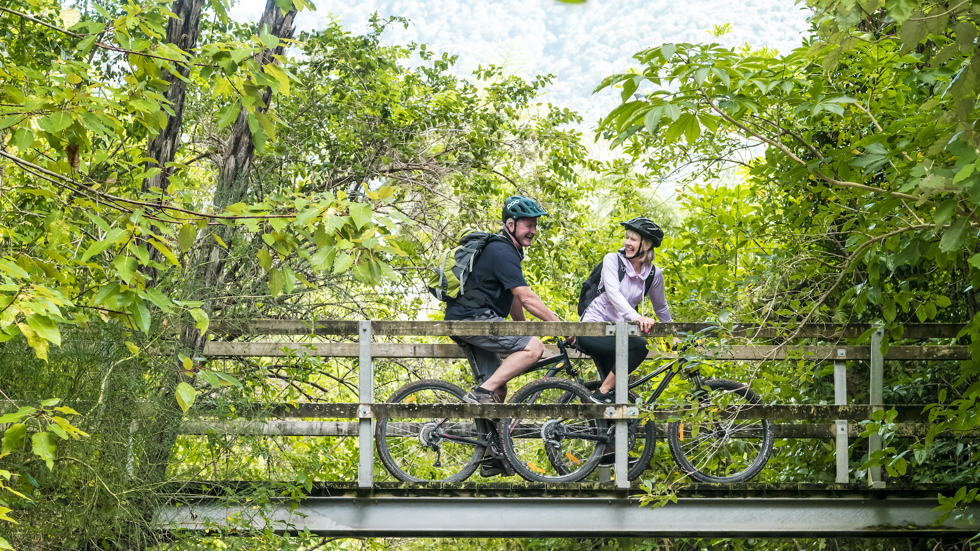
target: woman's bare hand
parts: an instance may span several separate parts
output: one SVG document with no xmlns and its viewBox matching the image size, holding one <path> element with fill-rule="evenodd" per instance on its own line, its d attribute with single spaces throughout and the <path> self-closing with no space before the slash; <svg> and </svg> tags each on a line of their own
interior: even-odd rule
<svg viewBox="0 0 980 551">
<path fill-rule="evenodd" d="M 656 322 L 653 318 L 642 316 L 634 320 L 638 325 L 641 332 L 646 333 L 650 331 Z"/>
</svg>

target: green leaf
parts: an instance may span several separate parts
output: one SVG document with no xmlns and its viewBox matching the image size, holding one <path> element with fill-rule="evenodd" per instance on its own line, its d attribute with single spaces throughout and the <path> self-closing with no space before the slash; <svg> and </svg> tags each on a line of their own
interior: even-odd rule
<svg viewBox="0 0 980 551">
<path fill-rule="evenodd" d="M 663 44 L 660 49 L 661 54 L 663 57 L 665 62 L 669 62 L 671 58 L 672 58 L 676 51 L 676 45 L 667 43 L 669 44 Z"/>
<path fill-rule="evenodd" d="M 321 247 L 313 256 L 310 261 L 311 267 L 317 270 L 323 270 L 328 268 L 332 259 L 332 254 L 335 250 L 334 246 L 327 245 Z"/>
<path fill-rule="evenodd" d="M 664 111 L 663 106 L 657 106 L 647 112 L 644 118 L 644 126 L 650 134 L 655 134 L 659 127 L 659 122 L 663 115 Z"/>
<path fill-rule="evenodd" d="M 668 144 L 672 143 L 678 139 L 681 135 L 685 134 L 688 125 L 689 119 L 694 118 L 694 116 L 687 113 L 683 113 L 670 125 L 665 133 L 664 138 L 665 142 Z"/>
<path fill-rule="evenodd" d="M 955 184 L 968 178 L 974 171 L 975 165 L 971 163 L 965 166 L 957 172 L 953 179 L 953 183 Z"/>
<path fill-rule="evenodd" d="M 94 34 L 80 41 L 77 47 L 79 52 L 82 56 L 86 55 L 94 45 L 97 37 L 98 36 Z"/>
<path fill-rule="evenodd" d="M 940 250 L 946 252 L 954 251 L 960 249 L 963 245 L 965 241 L 965 231 L 969 225 L 969 218 L 960 218 L 951 224 L 945 231 L 940 241 Z"/>
<path fill-rule="evenodd" d="M 19 412 L 10 413 L 0 416 L 0 424 L 7 424 L 15 422 L 20 420 L 30 414 L 22 411 L 17 411 Z"/>
<path fill-rule="evenodd" d="M 693 145 L 696 140 L 700 137 L 701 133 L 700 124 L 697 117 L 692 114 L 689 118 L 684 130 L 685 139 L 689 145 Z"/>
<path fill-rule="evenodd" d="M 927 31 L 926 25 L 921 21 L 908 21 L 901 27 L 899 35 L 902 42 L 907 49 L 914 50 L 922 40 L 926 37 Z"/>
<path fill-rule="evenodd" d="M 5 259 L 0 259 L 0 270 L 9 274 L 15 277 L 27 279 L 31 277 L 29 273 L 15 263 Z"/>
<path fill-rule="evenodd" d="M 333 272 L 335 274 L 339 274 L 349 269 L 353 264 L 355 259 L 355 255 L 343 251 L 336 254 Z"/>
<path fill-rule="evenodd" d="M 290 85 L 289 78 L 285 70 L 274 63 L 270 63 L 263 66 L 263 70 L 278 81 L 280 86 L 280 90 L 284 96 L 290 96 Z"/>
<path fill-rule="evenodd" d="M 190 309 L 189 313 L 195 321 L 195 327 L 202 333 L 206 332 L 209 326 L 209 317 L 205 311 L 200 309 Z"/>
<path fill-rule="evenodd" d="M 973 49 L 977 34 L 976 25 L 969 19 L 963 19 L 958 22 L 955 28 L 956 41 L 964 53 L 968 53 Z"/>
<path fill-rule="evenodd" d="M 222 130 L 235 121 L 239 115 L 240 109 L 238 102 L 234 102 L 225 106 L 219 111 L 218 118 L 218 129 Z"/>
<path fill-rule="evenodd" d="M 138 267 L 137 261 L 134 257 L 121 255 L 117 255 L 113 260 L 112 265 L 116 270 L 120 278 L 123 282 L 130 283 Z"/>
<path fill-rule="evenodd" d="M 102 240 L 93 242 L 82 256 L 81 260 L 83 263 L 88 261 L 93 256 L 102 252 L 116 244 L 116 240 L 124 233 L 124 230 L 117 228 L 113 228 L 107 232 L 106 236 Z"/>
<path fill-rule="evenodd" d="M 308 225 L 311 220 L 318 216 L 321 211 L 320 207 L 314 207 L 305 210 L 297 215 L 295 219 L 295 225 L 299 227 L 304 227 Z"/>
<path fill-rule="evenodd" d="M 216 388 L 220 388 L 221 384 L 220 380 L 215 373 L 208 371 L 201 371 L 199 374 L 207 383 Z"/>
<path fill-rule="evenodd" d="M 894 21 L 900 25 L 906 22 L 910 15 L 917 5 L 917 0 L 886 0 L 885 7 L 888 14 Z"/>
<path fill-rule="evenodd" d="M 264 270 L 268 272 L 271 268 L 272 264 L 272 257 L 268 250 L 264 249 L 258 250 L 257 257 L 260 265 Z"/>
<path fill-rule="evenodd" d="M 29 128 L 19 128 L 14 134 L 12 138 L 12 144 L 17 148 L 18 152 L 23 153 L 27 151 L 30 148 L 34 141 L 34 134 Z"/>
<path fill-rule="evenodd" d="M 370 221 L 373 214 L 370 205 L 358 203 L 350 205 L 350 215 L 358 229 L 362 229 Z"/>
<path fill-rule="evenodd" d="M 73 120 L 70 114 L 63 112 L 55 112 L 41 118 L 37 122 L 39 127 L 46 132 L 50 134 L 56 134 L 66 129 L 72 124 Z"/>
<path fill-rule="evenodd" d="M 132 315 L 136 326 L 138 328 L 144 333 L 148 333 L 151 325 L 152 319 L 149 311 L 143 300 L 138 300 L 129 307 L 129 311 Z"/>
<path fill-rule="evenodd" d="M 955 211 L 957 204 L 957 199 L 949 199 L 940 204 L 938 208 L 933 213 L 933 221 L 938 225 L 942 225 L 951 218 Z"/>
<path fill-rule="evenodd" d="M 178 383 L 175 394 L 178 405 L 185 414 L 193 404 L 196 397 L 196 391 L 191 385 L 185 382 Z"/>
<path fill-rule="evenodd" d="M 179 231 L 179 244 L 183 252 L 187 252 L 193 245 L 197 237 L 197 229 L 194 225 L 188 224 L 184 224 Z"/>
<path fill-rule="evenodd" d="M 21 121 L 23 119 L 23 115 L 15 115 L 6 117 L 0 121 L 0 129 L 4 129 L 14 125 Z"/>
<path fill-rule="evenodd" d="M 215 372 L 218 378 L 227 383 L 234 386 L 239 387 L 243 386 L 241 382 L 236 378 L 232 376 L 222 372 Z"/>
<path fill-rule="evenodd" d="M 271 296 L 276 296 L 282 292 L 284 281 L 281 273 L 278 268 L 274 268 L 269 272 L 268 283 Z"/>
<path fill-rule="evenodd" d="M 115 303 L 115 299 L 110 303 L 107 299 L 112 295 L 117 294 L 120 287 L 119 283 L 115 281 L 107 285 L 101 287 L 93 300 L 93 304 L 110 304 Z"/>
<path fill-rule="evenodd" d="M 38 314 L 31 314 L 26 317 L 27 324 L 42 338 L 58 346 L 61 346 L 61 336 L 59 331 L 57 322 L 45 316 Z"/>
<path fill-rule="evenodd" d="M 49 470 L 53 470 L 53 464 L 55 449 L 55 441 L 51 434 L 47 432 L 39 432 L 32 435 L 32 449 L 33 453 L 44 461 Z"/>
<path fill-rule="evenodd" d="M 13 425 L 4 432 L 2 443 L 2 448 L 0 448 L 0 454 L 4 454 L 13 453 L 19 450 L 23 443 L 26 436 L 26 425 L 22 423 L 18 423 Z"/>
<path fill-rule="evenodd" d="M 169 297 L 168 297 L 155 288 L 147 288 L 145 291 L 145 295 L 159 308 L 165 313 L 169 312 L 173 305 Z"/>
<path fill-rule="evenodd" d="M 279 38 L 270 33 L 267 25 L 264 25 L 260 32 L 260 41 L 269 49 L 273 49 L 279 45 Z M 291 0 L 277 0 L 277 4 L 284 12 L 290 10 L 292 6 L 291 4 Z"/>
</svg>

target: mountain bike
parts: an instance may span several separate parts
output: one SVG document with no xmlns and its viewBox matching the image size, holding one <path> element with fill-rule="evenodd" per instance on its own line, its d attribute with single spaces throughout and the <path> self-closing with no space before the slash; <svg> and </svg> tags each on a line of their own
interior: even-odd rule
<svg viewBox="0 0 980 551">
<path fill-rule="evenodd" d="M 763 404 L 762 399 L 745 384 L 723 379 L 703 379 L 698 361 L 686 362 L 682 358 L 668 362 L 628 385 L 631 390 L 659 376 L 664 376 L 643 404 L 650 410 L 678 374 L 687 378 L 693 387 L 687 406 L 682 408 L 680 418 L 667 424 L 666 430 L 667 440 L 673 458 L 684 474 L 699 482 L 716 483 L 735 483 L 746 482 L 758 474 L 766 465 L 773 449 L 774 439 L 771 419 L 752 419 L 746 415 L 751 408 Z M 540 458 L 529 458 L 516 453 L 523 446 L 512 439 L 514 420 L 501 420 L 499 431 L 503 441 L 502 445 L 515 469 L 529 480 L 540 482 L 553 481 L 564 474 L 570 462 L 577 467 L 566 472 L 577 474 L 574 480 L 580 480 L 591 473 L 590 465 L 574 463 L 577 458 L 566 450 L 567 442 L 549 437 L 550 426 L 541 426 L 543 448 L 558 476 L 548 476 L 533 467 Z M 635 479 L 648 467 L 654 451 L 656 438 L 652 416 L 646 415 L 628 421 L 629 480 Z M 598 388 L 600 381 L 590 381 L 580 390 L 571 390 L 572 382 L 555 379 L 541 379 L 528 383 L 513 396 L 512 402 L 521 402 L 533 396 L 548 396 L 550 401 L 565 403 L 578 401 L 582 390 L 587 393 Z M 608 423 L 607 433 L 601 440 L 612 448 L 613 425 Z M 639 404 L 636 393 L 630 392 L 630 403 Z M 521 469 L 522 462 L 531 468 Z"/>
<path fill-rule="evenodd" d="M 534 482 L 572 482 L 584 479 L 595 469 L 614 440 L 614 422 L 602 419 L 571 419 L 544 416 L 500 420 L 496 423 L 483 419 L 380 419 L 376 427 L 377 447 L 383 465 L 399 480 L 410 482 L 457 482 L 467 479 L 486 459 L 502 459 L 524 478 Z M 747 409 L 764 402 L 746 385 L 728 380 L 704 380 L 697 363 L 674 359 L 628 385 L 631 390 L 660 375 L 664 376 L 645 403 L 648 407 L 658 400 L 677 374 L 683 374 L 695 386 L 683 418 L 667 424 L 667 441 L 674 459 L 684 473 L 701 482 L 731 483 L 748 481 L 763 469 L 773 449 L 772 421 L 741 418 Z M 546 377 L 530 382 L 512 395 L 512 403 L 543 404 L 591 403 L 590 394 L 601 381 L 583 382 L 567 355 L 568 342 L 558 342 L 559 354 L 538 361 L 527 372 L 547 369 Z M 628 421 L 628 479 L 635 480 L 649 465 L 655 449 L 656 435 L 655 424 L 650 416 L 642 416 Z M 406 385 L 394 393 L 388 401 L 399 403 L 462 403 L 463 389 L 446 381 L 424 380 Z M 641 403 L 638 395 L 630 390 L 629 403 Z M 554 377 L 565 370 L 574 380 Z M 474 379 L 482 383 L 474 368 Z"/>
<path fill-rule="evenodd" d="M 509 429 L 516 434 L 505 440 L 517 450 L 505 450 L 494 421 L 486 419 L 434 418 L 391 418 L 378 420 L 375 431 L 377 452 L 384 467 L 398 480 L 408 482 L 460 482 L 472 475 L 483 461 L 498 459 L 511 466 L 524 478 L 532 480 L 530 473 L 549 482 L 571 482 L 588 475 L 597 465 L 601 458 L 611 423 L 604 420 L 574 419 L 523 419 Z M 560 394 L 549 388 L 534 396 L 521 395 L 524 403 L 577 403 L 591 403 L 588 391 L 579 383 L 554 376 L 562 372 L 578 381 L 583 381 L 567 355 L 567 342 L 559 341 L 559 354 L 539 360 L 524 373 L 547 370 L 545 377 L 555 381 Z M 457 385 L 445 381 L 429 379 L 414 382 L 397 389 L 387 401 L 391 403 L 420 404 L 453 403 L 462 404 L 465 391 Z M 465 352 L 477 385 L 483 382 L 467 344 L 457 340 Z M 508 461 L 509 457 L 521 458 L 518 466 Z M 546 428 L 548 443 L 543 440 L 541 428 Z M 540 460 L 528 459 L 543 453 Z M 558 450 L 568 455 L 558 457 Z"/>
</svg>

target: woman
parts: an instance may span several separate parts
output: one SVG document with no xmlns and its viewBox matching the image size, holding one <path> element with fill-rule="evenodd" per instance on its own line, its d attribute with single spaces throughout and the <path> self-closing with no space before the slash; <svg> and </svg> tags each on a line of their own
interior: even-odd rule
<svg viewBox="0 0 980 551">
<path fill-rule="evenodd" d="M 586 322 L 602 321 L 613 322 L 625 320 L 637 323 L 641 332 L 648 332 L 656 321 L 639 313 L 637 308 L 647 294 L 660 322 L 669 322 L 673 321 L 665 297 L 662 272 L 654 266 L 655 248 L 661 244 L 664 234 L 656 224 L 647 218 L 638 217 L 622 223 L 625 229 L 624 247 L 615 253 L 608 253 L 602 261 L 600 293 L 582 314 L 581 321 Z M 615 337 L 578 337 L 578 345 L 593 358 L 603 383 L 593 394 L 593 400 L 598 403 L 613 403 L 615 384 Z M 640 337 L 630 337 L 628 366 L 631 373 L 640 365 L 647 355 L 647 341 Z"/>
</svg>

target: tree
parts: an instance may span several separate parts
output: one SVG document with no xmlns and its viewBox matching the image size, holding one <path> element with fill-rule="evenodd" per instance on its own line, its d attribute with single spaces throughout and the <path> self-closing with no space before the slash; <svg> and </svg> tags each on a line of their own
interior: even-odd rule
<svg viewBox="0 0 980 551">
<path fill-rule="evenodd" d="M 685 202 L 699 221 L 711 220 L 685 232 L 687 256 L 674 261 L 684 279 L 685 293 L 702 314 L 727 322 L 776 322 L 791 326 L 806 321 L 868 322 L 884 324 L 891 343 L 902 339 L 902 324 L 909 321 L 971 321 L 961 335 L 975 352 L 980 350 L 975 288 L 980 276 L 976 230 L 980 183 L 975 174 L 980 140 L 975 130 L 977 83 L 974 69 L 976 17 L 965 4 L 871 2 L 852 5 L 815 1 L 817 28 L 801 48 L 784 56 L 711 44 L 666 44 L 637 53 L 642 71 L 609 76 L 599 87 L 622 86 L 622 103 L 602 122 L 602 130 L 636 160 L 651 154 L 647 167 L 656 175 L 678 165 L 667 160 L 673 151 L 685 163 L 699 158 L 732 164 L 734 151 L 752 145 L 761 153 L 742 166 L 748 184 L 734 190 L 706 187 L 688 187 Z M 973 429 L 976 404 L 975 361 L 924 367 L 917 375 L 935 369 L 951 379 L 952 388 L 929 390 L 923 397 L 938 404 L 929 411 L 934 424 L 927 438 L 911 447 L 923 478 L 930 477 L 926 459 L 937 460 L 935 435 L 944 428 Z M 905 452 L 867 461 L 884 465 L 897 477 L 906 474 Z M 974 497 L 964 491 L 943 502 L 949 511 Z M 975 480 L 974 468 L 959 469 L 955 476 Z M 967 444 L 960 465 L 977 450 Z"/>
</svg>

